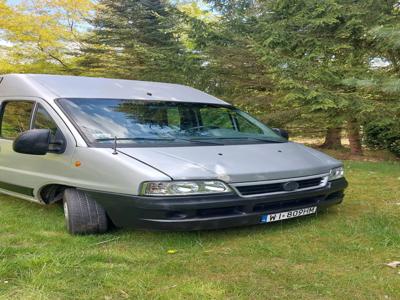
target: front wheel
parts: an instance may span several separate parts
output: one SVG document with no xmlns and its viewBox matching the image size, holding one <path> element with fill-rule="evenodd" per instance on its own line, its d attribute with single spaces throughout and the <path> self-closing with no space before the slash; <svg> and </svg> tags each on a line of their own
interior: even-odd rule
<svg viewBox="0 0 400 300">
<path fill-rule="evenodd" d="M 64 213 L 65 217 L 67 230 L 72 234 L 93 234 L 106 232 L 108 228 L 108 221 L 106 213 L 103 207 L 101 206 L 95 201 L 88 196 L 85 192 L 77 190 L 73 188 L 69 188 L 64 191 L 63 200 Z"/>
</svg>

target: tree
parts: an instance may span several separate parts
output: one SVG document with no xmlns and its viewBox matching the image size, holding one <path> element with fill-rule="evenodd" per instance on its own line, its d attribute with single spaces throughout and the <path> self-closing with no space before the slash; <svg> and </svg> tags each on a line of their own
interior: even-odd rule
<svg viewBox="0 0 400 300">
<path fill-rule="evenodd" d="M 176 25 L 180 19 L 180 14 L 174 7 L 164 0 L 120 0 L 116 1 L 102 0 L 98 4 L 95 16 L 91 22 L 93 29 L 86 40 L 83 49 L 85 55 L 81 62 L 81 67 L 88 69 L 90 75 L 105 75 L 122 78 L 139 79 L 147 79 L 174 82 L 184 82 L 183 72 L 186 56 L 185 48 L 179 40 L 178 34 L 175 30 Z"/>
<path fill-rule="evenodd" d="M 369 62 L 371 58 L 370 45 L 367 38 L 367 33 L 372 27 L 385 21 L 385 16 L 390 13 L 394 1 L 379 2 L 370 0 L 364 1 L 329 0 L 325 1 L 309 0 L 270 0 L 262 2 L 260 12 L 260 26 L 258 40 L 258 49 L 263 54 L 264 62 L 271 66 L 276 77 L 278 86 L 285 94 L 282 100 L 286 107 L 300 108 L 307 114 L 323 114 L 325 117 L 319 125 L 328 129 L 327 133 L 332 134 L 334 128 L 341 128 L 345 121 L 348 125 L 352 153 L 358 154 L 361 152 L 360 127 L 360 117 L 364 111 L 369 110 L 372 104 L 360 91 L 344 83 L 347 78 L 361 78 L 371 72 Z"/>
<path fill-rule="evenodd" d="M 271 121 L 275 124 L 280 122 L 279 118 L 271 119 L 272 115 L 266 113 L 271 110 L 273 89 L 272 80 L 268 77 L 265 66 L 260 55 L 253 46 L 254 31 L 257 27 L 257 11 L 253 1 L 208 1 L 212 12 L 197 12 L 197 16 L 189 19 L 190 30 L 187 34 L 194 52 L 198 53 L 202 61 L 202 83 L 201 88 L 222 98 L 228 99 L 236 105 L 266 121 Z M 194 15 L 185 11 L 186 15 L 190 17 Z"/>
<path fill-rule="evenodd" d="M 5 71 L 22 72 L 74 73 L 74 65 L 75 57 L 72 53 L 77 49 L 82 33 L 80 25 L 84 23 L 84 19 L 88 17 L 93 7 L 91 0 L 56 0 L 52 1 L 40 0 L 36 0 L 31 2 L 25 2 L 15 6 L 7 5 L 5 1 L 0 2 L 0 25 L 2 29 L 2 40 L 6 41 L 7 43 L 3 52 L 1 64 Z"/>
<path fill-rule="evenodd" d="M 380 23 L 372 27 L 367 35 L 371 57 L 373 57 L 370 63 L 372 67 L 369 73 L 359 78 L 353 78 L 346 81 L 347 84 L 363 93 L 364 97 L 372 100 L 373 104 L 368 111 L 364 112 L 361 116 L 361 121 L 363 125 L 365 134 L 364 138 L 367 144 L 373 148 L 381 148 L 388 149 L 400 157 L 400 125 L 399 121 L 400 115 L 400 21 L 400 2 L 389 2 L 389 3 Z"/>
</svg>

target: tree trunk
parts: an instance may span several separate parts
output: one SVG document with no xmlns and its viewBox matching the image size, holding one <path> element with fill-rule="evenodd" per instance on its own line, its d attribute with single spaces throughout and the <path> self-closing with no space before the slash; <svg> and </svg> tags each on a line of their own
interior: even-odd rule
<svg viewBox="0 0 400 300">
<path fill-rule="evenodd" d="M 339 127 L 337 128 L 328 128 L 326 134 L 324 143 L 320 146 L 323 148 L 332 149 L 338 149 L 342 147 L 341 138 L 341 128 Z"/>
<path fill-rule="evenodd" d="M 360 130 L 360 126 L 356 119 L 352 118 L 353 119 L 349 119 L 347 123 L 348 135 L 349 145 L 350 143 L 351 154 L 359 155 L 363 155 L 362 145 L 361 141 Z"/>
</svg>

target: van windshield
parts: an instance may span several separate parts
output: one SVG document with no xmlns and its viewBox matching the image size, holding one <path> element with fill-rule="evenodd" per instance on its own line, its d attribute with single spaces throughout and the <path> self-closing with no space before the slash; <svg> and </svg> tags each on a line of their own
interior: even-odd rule
<svg viewBox="0 0 400 300">
<path fill-rule="evenodd" d="M 214 144 L 273 143 L 287 142 L 272 130 L 251 116 L 231 106 L 185 102 L 111 99 L 84 99 L 72 98 L 68 99 L 58 99 L 57 101 L 74 124 L 88 142 L 93 145 L 113 144 L 116 137 L 119 144 L 149 145 L 162 144 L 170 145 L 195 143 Z"/>
</svg>

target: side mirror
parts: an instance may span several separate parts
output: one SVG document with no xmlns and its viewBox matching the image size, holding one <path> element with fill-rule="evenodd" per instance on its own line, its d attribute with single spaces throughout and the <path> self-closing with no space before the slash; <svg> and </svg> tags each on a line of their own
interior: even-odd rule
<svg viewBox="0 0 400 300">
<path fill-rule="evenodd" d="M 29 130 L 22 133 L 14 140 L 13 146 L 13 150 L 18 153 L 36 155 L 44 155 L 49 152 L 50 141 L 51 137 L 51 133 L 49 129 L 32 129 L 34 130 Z"/>
<path fill-rule="evenodd" d="M 281 136 L 282 137 L 288 140 L 289 140 L 289 135 L 288 131 L 284 130 L 285 129 L 276 128 L 272 128 L 274 132 Z"/>
</svg>

